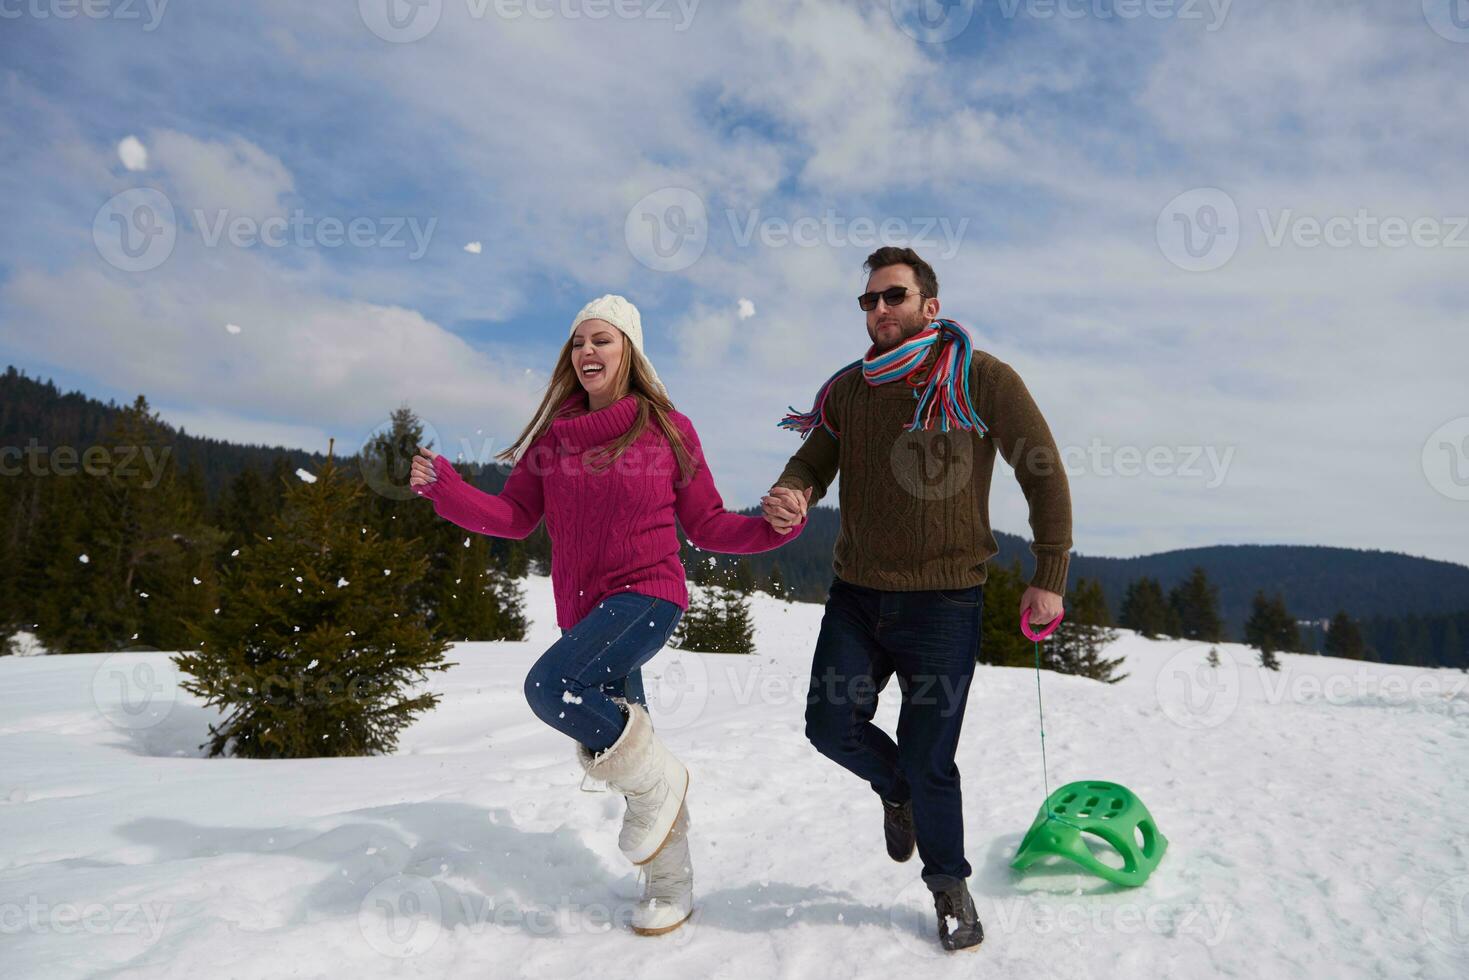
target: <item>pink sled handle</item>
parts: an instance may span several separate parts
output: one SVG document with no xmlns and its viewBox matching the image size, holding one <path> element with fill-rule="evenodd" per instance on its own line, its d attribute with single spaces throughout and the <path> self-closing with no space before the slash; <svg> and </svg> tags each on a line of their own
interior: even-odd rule
<svg viewBox="0 0 1469 980">
<path fill-rule="evenodd" d="M 1064 612 L 1051 621 L 1039 634 L 1033 633 L 1029 625 L 1031 609 L 1027 607 L 1022 613 L 1021 622 L 1021 631 L 1028 639 L 1038 642 L 1050 636 L 1058 627 L 1064 618 Z"/>
</svg>

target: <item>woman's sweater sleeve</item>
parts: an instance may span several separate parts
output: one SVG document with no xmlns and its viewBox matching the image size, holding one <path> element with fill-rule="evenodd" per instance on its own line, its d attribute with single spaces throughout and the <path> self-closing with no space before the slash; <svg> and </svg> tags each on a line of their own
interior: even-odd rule
<svg viewBox="0 0 1469 980">
<path fill-rule="evenodd" d="M 432 501 L 437 514 L 470 531 L 496 537 L 519 539 L 527 537 L 539 524 L 544 513 L 542 478 L 528 462 L 537 456 L 528 451 L 514 466 L 501 493 L 489 494 L 474 487 L 462 478 L 446 457 L 439 455 L 434 458 L 433 465 L 437 480 L 413 488 L 419 495 Z"/>
<path fill-rule="evenodd" d="M 728 512 L 716 487 L 694 427 L 685 417 L 675 416 L 676 421 L 695 467 L 692 479 L 686 482 L 675 475 L 676 514 L 690 542 L 700 549 L 730 554 L 749 554 L 772 550 L 795 539 L 807 525 L 806 517 L 786 534 L 779 533 L 761 516 L 750 516 Z"/>
</svg>

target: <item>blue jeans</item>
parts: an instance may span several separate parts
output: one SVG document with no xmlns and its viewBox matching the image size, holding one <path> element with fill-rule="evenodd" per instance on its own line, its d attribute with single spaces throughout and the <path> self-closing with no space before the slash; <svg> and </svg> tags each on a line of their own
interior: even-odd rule
<svg viewBox="0 0 1469 980">
<path fill-rule="evenodd" d="M 633 592 L 621 592 L 606 598 L 556 642 L 532 665 L 523 687 L 528 704 L 541 720 L 598 753 L 612 747 L 623 729 L 626 720 L 612 697 L 623 697 L 632 702 L 645 703 L 640 669 L 665 645 L 683 614 L 677 603 Z"/>
<path fill-rule="evenodd" d="M 831 584 L 814 656 L 805 719 L 807 737 L 817 750 L 867 781 L 880 796 L 893 803 L 912 801 L 916 841 L 926 883 L 936 891 L 972 874 L 964 852 L 960 775 L 954 759 L 981 638 L 982 585 L 960 590 L 880 591 L 836 579 Z M 902 696 L 896 742 L 872 722 L 880 693 L 896 673 Z"/>
</svg>

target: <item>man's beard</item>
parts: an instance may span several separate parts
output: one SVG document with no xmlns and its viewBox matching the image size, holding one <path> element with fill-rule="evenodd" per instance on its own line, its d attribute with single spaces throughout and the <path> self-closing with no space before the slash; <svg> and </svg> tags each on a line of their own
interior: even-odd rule
<svg viewBox="0 0 1469 980">
<path fill-rule="evenodd" d="M 929 318 L 921 311 L 910 314 L 899 314 L 896 318 L 901 336 L 886 345 L 881 345 L 874 339 L 874 344 L 880 352 L 892 349 L 926 328 L 930 322 Z"/>
</svg>

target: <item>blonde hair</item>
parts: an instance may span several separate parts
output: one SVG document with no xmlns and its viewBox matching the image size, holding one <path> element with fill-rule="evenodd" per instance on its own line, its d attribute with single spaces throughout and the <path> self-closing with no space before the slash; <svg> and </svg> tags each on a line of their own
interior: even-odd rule
<svg viewBox="0 0 1469 980">
<path fill-rule="evenodd" d="M 670 417 L 675 407 L 660 387 L 651 383 L 642 367 L 641 354 L 623 334 L 623 354 L 614 381 L 615 389 L 633 395 L 637 404 L 637 413 L 630 428 L 599 455 L 598 460 L 610 466 L 639 438 L 652 418 L 666 438 L 676 457 L 681 481 L 687 483 L 693 476 L 695 465 L 681 433 Z M 580 386 L 571 358 L 573 338 L 569 337 L 560 352 L 545 393 L 533 419 L 510 447 L 495 456 L 498 460 L 517 461 L 554 421 L 555 410 Z"/>
</svg>

